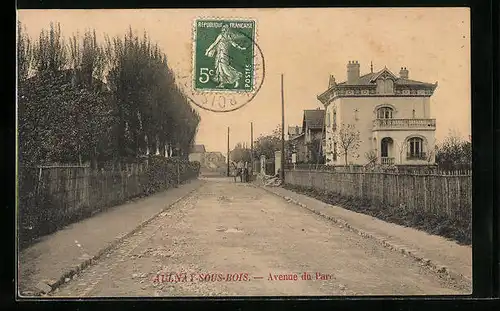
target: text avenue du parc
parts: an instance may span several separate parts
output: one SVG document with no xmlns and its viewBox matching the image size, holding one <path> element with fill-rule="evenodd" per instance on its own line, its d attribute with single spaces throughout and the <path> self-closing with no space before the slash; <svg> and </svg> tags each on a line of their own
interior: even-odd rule
<svg viewBox="0 0 500 311">
<path fill-rule="evenodd" d="M 311 272 L 280 274 L 269 273 L 265 276 L 252 276 L 248 273 L 244 272 L 238 273 L 189 273 L 183 272 L 179 273 L 175 272 L 160 272 L 151 280 L 155 283 L 160 283 L 167 282 L 171 283 L 186 282 L 236 282 L 256 280 L 281 281 L 317 280 L 332 280 L 334 275 L 317 272 Z"/>
</svg>

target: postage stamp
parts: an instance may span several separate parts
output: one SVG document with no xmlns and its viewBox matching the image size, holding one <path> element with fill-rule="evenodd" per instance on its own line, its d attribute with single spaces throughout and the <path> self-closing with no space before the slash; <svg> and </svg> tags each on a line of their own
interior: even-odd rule
<svg viewBox="0 0 500 311">
<path fill-rule="evenodd" d="M 255 20 L 250 20 L 199 19 L 195 21 L 193 53 L 193 88 L 197 91 L 226 91 L 253 92 L 255 85 L 255 48 L 254 44 L 255 40 Z"/>
</svg>

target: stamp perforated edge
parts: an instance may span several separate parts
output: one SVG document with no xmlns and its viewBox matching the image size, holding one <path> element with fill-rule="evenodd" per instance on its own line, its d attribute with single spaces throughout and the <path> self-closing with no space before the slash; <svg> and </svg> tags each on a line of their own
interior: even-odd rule
<svg viewBox="0 0 500 311">
<path fill-rule="evenodd" d="M 199 90 L 195 88 L 195 82 L 196 76 L 195 72 L 196 32 L 196 25 L 198 21 L 203 20 L 237 21 L 252 21 L 254 24 L 254 32 L 253 45 L 257 46 L 258 29 L 257 24 L 257 19 L 252 17 L 223 17 L 207 16 L 198 17 L 192 20 L 192 46 L 191 69 L 191 85 L 190 90 L 192 95 L 220 94 L 235 94 L 249 95 L 254 93 L 261 88 L 257 88 L 256 61 L 257 57 L 257 53 L 261 54 L 261 51 L 259 47 L 253 49 L 253 80 L 252 89 L 250 90 L 210 89 Z"/>
</svg>

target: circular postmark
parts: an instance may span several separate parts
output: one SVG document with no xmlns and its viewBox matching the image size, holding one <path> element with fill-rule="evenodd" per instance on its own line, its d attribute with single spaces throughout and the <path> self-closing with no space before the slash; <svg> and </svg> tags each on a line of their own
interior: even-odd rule
<svg viewBox="0 0 500 311">
<path fill-rule="evenodd" d="M 254 20 L 244 19 L 220 19 L 209 18 L 205 19 L 198 19 L 194 22 L 193 33 L 193 54 L 190 74 L 177 77 L 178 86 L 182 88 L 188 99 L 197 106 L 203 109 L 214 112 L 230 112 L 239 109 L 255 98 L 263 83 L 265 75 L 265 65 L 262 51 L 256 42 L 256 24 Z"/>
</svg>

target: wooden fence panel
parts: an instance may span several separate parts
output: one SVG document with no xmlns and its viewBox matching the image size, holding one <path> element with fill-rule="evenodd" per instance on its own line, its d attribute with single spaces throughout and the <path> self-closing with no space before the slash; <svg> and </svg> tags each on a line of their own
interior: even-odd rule
<svg viewBox="0 0 500 311">
<path fill-rule="evenodd" d="M 443 216 L 452 219 L 469 221 L 471 216 L 472 194 L 472 180 L 470 171 L 462 172 L 462 174 L 428 174 L 418 173 L 414 174 L 404 173 L 370 172 L 324 171 L 298 170 L 286 170 L 285 181 L 290 184 L 325 190 L 345 196 L 367 199 L 372 204 L 383 204 L 393 208 L 404 208 L 408 211 L 419 211 Z"/>
<path fill-rule="evenodd" d="M 63 224 L 84 214 L 98 211 L 105 207 L 124 202 L 129 199 L 145 193 L 146 185 L 152 182 L 152 178 L 148 173 L 148 166 L 143 163 L 134 163 L 115 169 L 101 170 L 93 169 L 88 166 L 61 165 L 55 166 L 46 166 L 33 168 L 25 167 L 20 167 L 20 172 L 19 218 L 20 238 L 32 239 L 33 237 L 49 233 L 47 227 L 52 228 L 58 224 Z M 159 190 L 168 188 L 173 184 L 177 183 L 177 178 L 173 182 L 171 176 L 177 176 L 177 165 L 181 165 L 181 181 L 187 179 L 194 178 L 198 175 L 188 163 L 177 164 L 168 162 L 165 166 L 165 180 Z"/>
</svg>

